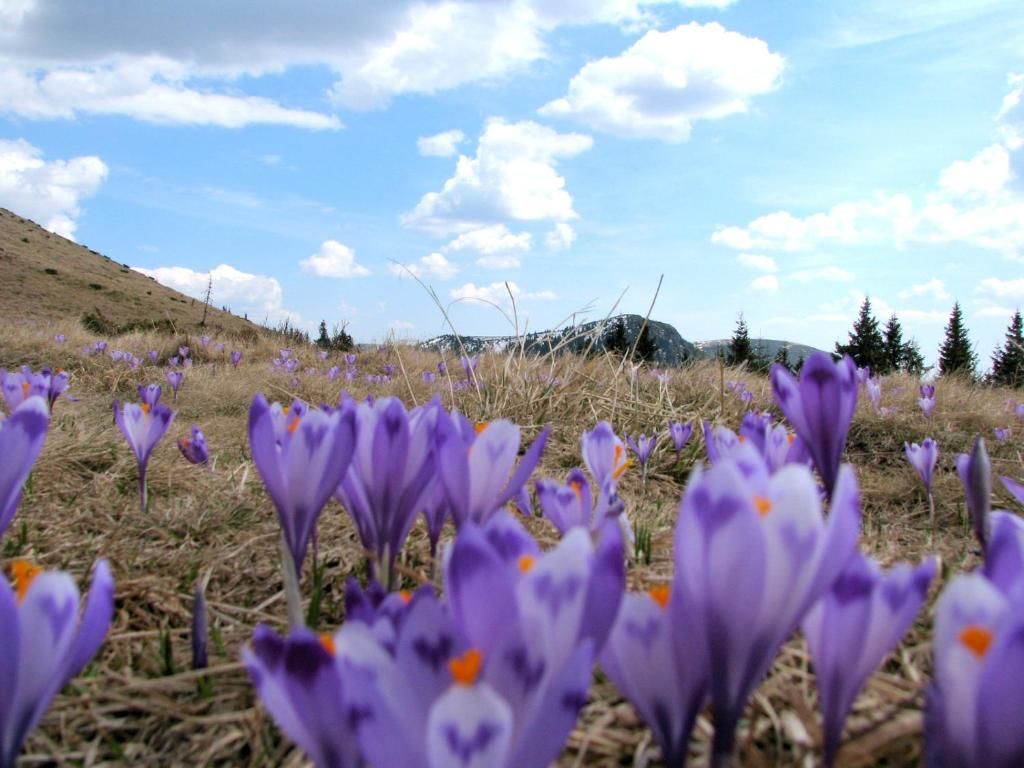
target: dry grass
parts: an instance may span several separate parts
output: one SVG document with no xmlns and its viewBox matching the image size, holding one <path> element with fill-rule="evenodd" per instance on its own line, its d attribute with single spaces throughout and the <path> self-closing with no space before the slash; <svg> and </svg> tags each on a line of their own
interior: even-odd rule
<svg viewBox="0 0 1024 768">
<path fill-rule="evenodd" d="M 258 621 L 282 627 L 285 615 L 277 561 L 278 523 L 247 453 L 245 416 L 254 391 L 275 399 L 288 399 L 291 377 L 273 373 L 268 361 L 278 350 L 265 339 L 240 348 L 246 356 L 237 372 L 215 353 L 186 373 L 171 434 L 155 452 L 150 467 L 151 512 L 143 516 L 137 507 L 135 462 L 111 418 L 111 398 L 133 398 L 136 383 L 163 382 L 164 369 L 148 366 L 133 374 L 107 357 L 81 358 L 79 350 L 93 339 L 74 327 L 31 329 L 23 325 L 0 329 L 0 366 L 49 364 L 69 370 L 76 402 L 58 401 L 48 440 L 0 557 L 28 556 L 48 567 L 70 570 L 82 584 L 95 557 L 110 559 L 117 583 L 117 614 L 99 659 L 58 697 L 40 729 L 29 739 L 20 765 L 304 765 L 256 703 L 238 655 Z M 600 419 L 609 419 L 619 433 L 660 430 L 670 418 L 737 424 L 745 406 L 723 386 L 725 378 L 741 378 L 756 395 L 755 407 L 771 408 L 767 379 L 706 364 L 672 373 L 668 383 L 601 359 L 486 357 L 477 371 L 482 387 L 457 392 L 445 378 L 427 386 L 420 374 L 435 367 L 436 355 L 395 347 L 359 355 L 360 373 L 380 373 L 385 362 L 400 366 L 393 383 L 372 388 L 419 404 L 436 395 L 477 421 L 505 416 L 524 426 L 529 440 L 544 423 L 554 427 L 540 472 L 559 477 L 579 462 L 579 435 Z M 1011 419 L 1004 399 L 1013 393 L 942 382 L 933 419 L 926 421 L 916 406 L 916 384 L 908 378 L 889 378 L 884 384 L 884 403 L 898 410 L 884 419 L 862 404 L 851 432 L 849 458 L 856 464 L 864 501 L 864 548 L 884 561 L 918 559 L 928 552 L 927 503 L 902 452 L 903 441 L 933 435 L 942 449 L 936 488 L 938 530 L 935 546 L 950 573 L 977 563 L 952 462 L 954 454 Z M 922 689 L 930 674 L 930 606 L 908 638 L 872 679 L 850 718 L 841 765 L 915 765 L 920 757 Z M 820 737 L 812 673 L 803 643 L 798 638 L 788 644 L 750 706 L 739 736 L 743 766 L 812 765 Z M 600 674 L 560 765 L 642 766 L 659 764 L 658 749 L 630 706 Z M 671 575 L 671 532 L 681 488 L 689 469 L 703 454 L 697 435 L 677 464 L 667 445 L 657 451 L 645 488 L 636 472 L 625 477 L 622 492 L 635 523 L 653 530 L 654 551 L 650 565 L 631 564 L 628 578 L 633 589 L 665 580 Z M 325 568 L 324 629 L 336 626 L 341 614 L 341 588 L 348 575 L 362 572 L 359 543 L 345 513 L 332 501 L 320 521 L 319 556 Z M 189 664 L 189 626 L 193 583 L 206 578 L 213 631 L 209 693 L 203 696 Z M 212 472 L 187 465 L 172 443 L 196 422 L 205 430 L 214 460 Z M 303 375 L 299 395 L 311 402 L 335 402 L 344 385 L 357 398 L 370 392 L 364 379 L 347 382 Z M 411 582 L 428 578 L 426 534 L 417 526 L 401 568 Z M 131 334 L 111 341 L 111 346 L 142 355 L 152 347 L 170 354 L 182 339 Z M 996 471 L 1021 476 L 1020 440 L 990 445 Z M 701 717 L 693 747 L 698 758 L 709 743 L 710 721 Z M 553 529 L 536 519 L 530 528 L 549 544 L 555 541 Z M 174 670 L 167 668 L 161 652 L 161 635 L 170 637 Z M 326 369 L 310 350 L 301 350 L 303 363 Z M 69 336 L 63 347 L 50 340 L 60 330 Z"/>
</svg>

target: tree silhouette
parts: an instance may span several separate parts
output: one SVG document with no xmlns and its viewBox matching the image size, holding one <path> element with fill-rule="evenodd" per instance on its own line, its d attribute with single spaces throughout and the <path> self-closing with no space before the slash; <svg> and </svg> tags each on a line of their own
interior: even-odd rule
<svg viewBox="0 0 1024 768">
<path fill-rule="evenodd" d="M 962 310 L 956 301 L 946 327 L 944 340 L 940 347 L 938 364 L 940 375 L 947 375 L 957 373 L 974 377 L 977 363 L 977 356 L 969 339 L 967 330 L 963 322 Z"/>
<path fill-rule="evenodd" d="M 836 356 L 849 355 L 857 365 L 870 367 L 873 372 L 885 372 L 887 368 L 885 343 L 877 321 L 873 316 L 869 297 L 865 297 L 862 303 L 847 344 L 836 344 Z"/>
<path fill-rule="evenodd" d="M 996 351 L 993 356 L 992 379 L 996 383 L 1013 387 L 1019 387 L 1024 386 L 1024 323 L 1019 309 L 1013 314 L 1010 324 L 1007 329 L 1003 348 Z"/>
</svg>

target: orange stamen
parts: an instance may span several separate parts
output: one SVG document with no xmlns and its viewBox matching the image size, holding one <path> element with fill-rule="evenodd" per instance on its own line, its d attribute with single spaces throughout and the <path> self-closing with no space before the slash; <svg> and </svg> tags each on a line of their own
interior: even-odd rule
<svg viewBox="0 0 1024 768">
<path fill-rule="evenodd" d="M 477 649 L 471 648 L 460 657 L 451 659 L 448 663 L 449 671 L 455 683 L 464 686 L 474 685 L 482 669 L 482 653 Z"/>
<path fill-rule="evenodd" d="M 521 555 L 517 562 L 517 567 L 521 573 L 526 573 L 531 570 L 535 563 L 535 557 L 530 555 Z"/>
<path fill-rule="evenodd" d="M 399 596 L 403 603 L 407 604 L 411 602 L 412 596 L 411 592 L 407 590 L 402 590 L 399 592 Z"/>
<path fill-rule="evenodd" d="M 179 440 L 179 444 L 182 448 L 187 449 L 188 449 L 190 445 L 190 441 L 186 438 L 180 438 Z"/>
<path fill-rule="evenodd" d="M 336 649 L 334 639 L 332 635 L 328 633 L 324 633 L 319 636 L 320 645 L 326 650 L 329 655 L 333 657 L 336 653 Z"/>
<path fill-rule="evenodd" d="M 478 435 L 482 433 L 489 426 L 488 422 L 479 422 L 474 425 L 475 433 Z"/>
<path fill-rule="evenodd" d="M 745 435 L 739 435 L 737 439 L 739 443 L 743 443 L 746 442 L 747 438 Z"/>
<path fill-rule="evenodd" d="M 149 403 L 140 403 L 140 407 L 144 414 L 149 414 L 151 410 L 151 407 Z"/>
<path fill-rule="evenodd" d="M 763 518 L 771 512 L 772 508 L 772 504 L 770 500 L 765 497 L 759 495 L 755 495 L 754 500 L 754 505 L 759 516 Z"/>
<path fill-rule="evenodd" d="M 22 383 L 23 397 L 27 398 L 29 394 L 30 387 L 29 383 L 26 381 Z"/>
<path fill-rule="evenodd" d="M 959 635 L 959 641 L 979 659 L 985 656 L 993 640 L 993 635 L 990 629 L 977 625 L 969 625 L 962 630 Z"/>
<path fill-rule="evenodd" d="M 569 484 L 571 489 L 573 490 L 578 500 L 582 503 L 582 484 L 579 480 L 575 480 Z"/>
<path fill-rule="evenodd" d="M 289 434 L 294 434 L 298 428 L 301 420 L 299 416 L 295 416 L 289 424 L 287 428 Z"/>
<path fill-rule="evenodd" d="M 19 604 L 24 600 L 33 581 L 43 572 L 42 568 L 24 559 L 17 559 L 12 562 L 10 566 L 10 570 Z"/>
<path fill-rule="evenodd" d="M 794 433 L 788 433 L 787 436 L 787 441 L 789 444 L 793 444 L 795 442 L 796 436 Z"/>
<path fill-rule="evenodd" d="M 669 585 L 665 584 L 652 587 L 648 591 L 649 596 L 663 609 L 667 607 L 671 594 L 671 589 Z"/>
<path fill-rule="evenodd" d="M 614 445 L 613 474 L 613 479 L 618 481 L 632 463 L 632 459 L 627 459 L 623 462 L 623 448 L 621 444 Z"/>
</svg>

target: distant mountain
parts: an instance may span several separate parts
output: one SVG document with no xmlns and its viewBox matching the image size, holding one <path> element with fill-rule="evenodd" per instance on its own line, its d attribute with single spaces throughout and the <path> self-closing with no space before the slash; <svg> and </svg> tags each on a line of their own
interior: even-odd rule
<svg viewBox="0 0 1024 768">
<path fill-rule="evenodd" d="M 823 351 L 810 346 L 783 340 L 751 338 L 751 345 L 754 350 L 770 361 L 774 359 L 780 348 L 786 348 L 790 362 L 796 364 L 801 358 L 806 359 L 812 352 Z M 719 339 L 694 342 L 701 356 L 713 358 L 720 355 L 727 356 L 730 339 Z"/>
<path fill-rule="evenodd" d="M 213 306 L 208 307 L 205 325 L 200 325 L 203 315 L 203 302 L 164 286 L 152 279 L 95 251 L 44 229 L 32 221 L 0 207 L 0 319 L 46 323 L 81 322 L 96 333 L 111 334 L 134 329 L 160 328 L 185 333 L 221 333 L 255 338 L 261 328 L 252 323 Z"/>
<path fill-rule="evenodd" d="M 603 352 L 609 335 L 619 318 L 623 320 L 627 343 L 631 346 L 635 343 L 645 320 L 641 315 L 625 314 L 604 320 L 588 322 L 562 329 L 528 333 L 521 337 L 509 336 L 465 336 L 443 335 L 422 342 L 422 346 L 448 355 L 461 355 L 463 348 L 470 356 L 487 351 L 498 352 L 518 349 L 521 343 L 527 353 L 546 354 L 553 351 L 583 354 L 588 351 Z M 650 336 L 656 347 L 654 364 L 671 368 L 698 356 L 696 347 L 682 337 L 674 327 L 667 323 L 651 320 L 648 323 Z"/>
</svg>

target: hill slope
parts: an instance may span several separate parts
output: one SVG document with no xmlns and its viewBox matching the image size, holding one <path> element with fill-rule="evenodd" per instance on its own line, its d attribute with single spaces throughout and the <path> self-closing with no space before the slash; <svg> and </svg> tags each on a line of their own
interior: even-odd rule
<svg viewBox="0 0 1024 768">
<path fill-rule="evenodd" d="M 85 314 L 96 318 L 96 330 L 107 334 L 138 327 L 163 327 L 183 333 L 195 333 L 202 329 L 203 304 L 95 251 L 48 231 L 31 221 L 0 207 L 0 318 L 9 321 L 66 322 L 70 320 L 79 321 Z M 223 334 L 254 338 L 259 331 L 257 325 L 211 306 L 207 314 L 205 329 Z"/>
</svg>

